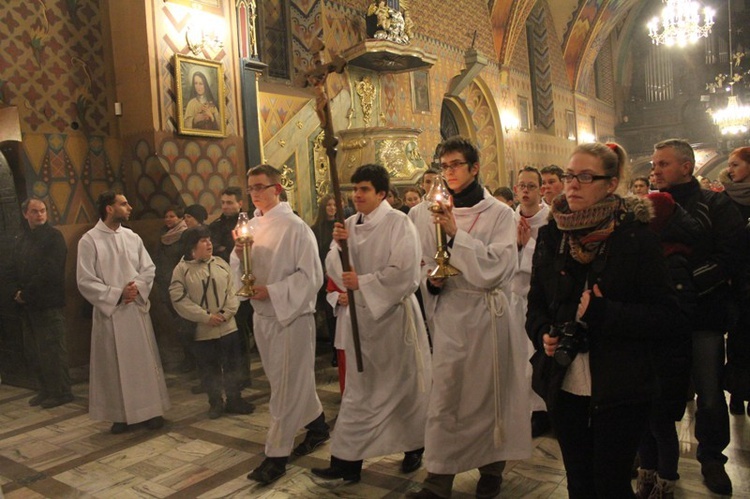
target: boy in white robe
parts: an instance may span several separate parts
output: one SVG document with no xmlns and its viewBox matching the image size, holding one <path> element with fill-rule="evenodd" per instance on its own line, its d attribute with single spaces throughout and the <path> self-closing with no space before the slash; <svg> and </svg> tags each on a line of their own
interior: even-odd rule
<svg viewBox="0 0 750 499">
<path fill-rule="evenodd" d="M 414 226 L 401 211 L 392 209 L 385 199 L 389 189 L 389 174 L 381 165 L 365 165 L 358 168 L 352 176 L 354 202 L 358 212 L 347 220 L 345 226 L 339 223 L 334 224 L 333 237 L 335 241 L 348 240 L 351 270 L 343 273 L 339 246 L 333 244 L 326 260 L 327 273 L 334 281 L 354 291 L 357 321 L 362 350 L 363 372 L 357 372 L 352 342 L 346 341 L 346 384 L 332 440 L 330 468 L 312 468 L 315 475 L 328 479 L 359 481 L 363 459 L 404 452 L 401 471 L 409 474 L 420 466 L 424 449 L 424 429 L 431 378 L 429 343 L 414 292 L 418 289 L 420 274 L 420 246 Z M 351 335 L 348 327 L 345 336 Z"/>
<path fill-rule="evenodd" d="M 293 450 L 296 455 L 306 455 L 329 438 L 329 430 L 315 386 L 315 328 L 314 315 L 317 293 L 324 281 L 316 240 L 312 231 L 292 210 L 288 203 L 281 201 L 281 172 L 269 165 L 260 165 L 248 170 L 247 186 L 256 210 L 251 225 L 254 241 L 251 248 L 252 269 L 257 281 L 253 287 L 254 335 L 264 370 L 271 386 L 271 395 L 269 403 L 270 421 L 265 448 L 266 459 L 246 477 L 266 485 L 285 475 L 287 462 L 292 450 L 296 433 L 302 426 L 308 429 L 305 440 Z M 240 261 L 243 245 L 238 243 L 229 261 L 238 279 L 242 279 Z"/>
<path fill-rule="evenodd" d="M 517 225 L 517 242 L 519 253 L 519 270 L 512 282 L 512 294 L 511 303 L 519 322 L 518 326 L 525 331 L 525 319 L 527 311 L 527 296 L 529 291 L 532 267 L 532 260 L 536 244 L 539 228 L 547 224 L 549 215 L 549 207 L 542 201 L 540 188 L 542 180 L 539 170 L 531 166 L 525 166 L 519 172 L 514 190 L 519 203 L 515 211 L 515 218 Z M 544 400 L 532 390 L 530 396 L 532 415 L 531 420 L 532 438 L 536 438 L 550 431 L 551 425 Z M 529 340 L 529 358 L 535 351 L 533 345 Z"/>
<path fill-rule="evenodd" d="M 499 495 L 505 461 L 529 458 L 531 453 L 529 406 L 530 380 L 528 365 L 528 340 L 522 329 L 518 328 L 509 303 L 510 285 L 517 268 L 516 226 L 512 209 L 492 197 L 477 181 L 480 169 L 478 149 L 468 139 L 452 136 L 438 147 L 441 168 L 454 204 L 443 204 L 442 213 L 433 215 L 433 222 L 422 221 L 417 227 L 422 241 L 427 241 L 427 234 L 435 234 L 435 223 L 440 223 L 447 237 L 451 265 L 461 271 L 461 275 L 441 280 L 429 278 L 428 291 L 434 299 L 425 301 L 433 342 L 433 387 L 430 396 L 425 441 L 425 466 L 428 472 L 423 489 L 408 496 L 423 498 L 450 497 L 455 474 L 478 468 L 480 473 L 475 497 L 490 498 Z M 435 239 L 422 250 L 427 272 L 435 267 Z"/>
<path fill-rule="evenodd" d="M 127 431 L 130 425 L 145 421 L 149 430 L 163 427 L 163 415 L 170 407 L 163 371 L 149 313 L 150 304 L 148 298 L 155 278 L 155 267 L 139 236 L 121 224 L 129 219 L 132 208 L 124 196 L 108 190 L 98 197 L 100 221 L 82 237 L 78 244 L 77 281 L 79 290 L 86 300 L 93 305 L 93 317 L 90 362 L 89 415 L 94 420 L 112 421 L 111 433 L 118 434 Z"/>
</svg>

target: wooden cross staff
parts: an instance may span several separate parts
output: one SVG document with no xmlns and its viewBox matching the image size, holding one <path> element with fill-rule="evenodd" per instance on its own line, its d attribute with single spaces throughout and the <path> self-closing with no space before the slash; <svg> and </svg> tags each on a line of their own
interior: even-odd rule
<svg viewBox="0 0 750 499">
<path fill-rule="evenodd" d="M 336 204 L 336 218 L 339 223 L 344 224 L 344 214 L 342 204 L 342 197 L 336 160 L 338 140 L 335 138 L 329 101 L 326 91 L 325 84 L 328 74 L 335 72 L 341 74 L 347 62 L 341 57 L 334 54 L 332 62 L 325 64 L 323 60 L 323 52 L 325 47 L 321 39 L 316 39 L 311 48 L 314 60 L 314 67 L 302 75 L 302 87 L 313 86 L 316 94 L 316 112 L 320 120 L 324 135 L 323 143 L 329 162 L 329 173 Z M 350 316 L 357 371 L 363 373 L 363 365 L 354 294 L 353 290 L 347 289 Z M 339 242 L 341 250 L 340 254 L 343 271 L 347 272 L 351 270 L 347 240 L 343 240 Z"/>
</svg>

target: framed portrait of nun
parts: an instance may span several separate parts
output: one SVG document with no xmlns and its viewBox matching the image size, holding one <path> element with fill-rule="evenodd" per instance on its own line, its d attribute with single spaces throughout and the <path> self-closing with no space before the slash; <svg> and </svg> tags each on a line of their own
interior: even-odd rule
<svg viewBox="0 0 750 499">
<path fill-rule="evenodd" d="M 179 134 L 212 137 L 224 137 L 226 128 L 226 116 L 224 90 L 223 65 L 219 62 L 212 61 L 175 54 L 175 78 L 177 102 L 177 126 Z"/>
</svg>

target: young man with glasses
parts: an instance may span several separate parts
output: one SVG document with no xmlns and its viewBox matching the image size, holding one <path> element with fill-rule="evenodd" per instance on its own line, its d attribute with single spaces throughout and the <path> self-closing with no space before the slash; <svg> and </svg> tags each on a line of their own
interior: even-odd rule
<svg viewBox="0 0 750 499">
<path fill-rule="evenodd" d="M 517 242 L 519 253 L 519 270 L 513 281 L 512 288 L 512 299 L 513 307 L 519 317 L 525 317 L 527 308 L 527 296 L 529 291 L 532 268 L 532 261 L 539 229 L 548 223 L 549 207 L 541 200 L 541 189 L 542 177 L 539 171 L 531 166 L 524 166 L 519 173 L 514 190 L 515 196 L 520 202 L 516 209 L 517 233 Z M 551 426 L 544 400 L 532 391 L 531 396 L 531 434 L 534 439 L 548 432 Z M 529 342 L 529 357 L 534 354 L 533 345 Z"/>
<path fill-rule="evenodd" d="M 269 165 L 260 165 L 248 170 L 247 188 L 256 209 L 251 222 L 254 230 L 251 256 L 256 283 L 253 287 L 254 329 L 256 343 L 271 390 L 269 405 L 270 421 L 265 448 L 266 459 L 246 477 L 266 485 L 284 475 L 297 430 L 304 426 L 308 431 L 304 441 L 293 450 L 296 455 L 307 455 L 329 438 L 329 431 L 315 387 L 315 326 L 314 315 L 317 293 L 324 281 L 316 240 L 312 231 L 292 210 L 288 203 L 281 202 L 281 172 Z M 229 261 L 237 279 L 241 279 L 242 244 L 238 243 Z"/>
<path fill-rule="evenodd" d="M 440 223 L 447 236 L 451 265 L 461 271 L 461 275 L 442 280 L 428 278 L 429 297 L 425 297 L 425 307 L 433 329 L 433 387 L 430 395 L 425 438 L 425 464 L 428 474 L 421 490 L 408 496 L 420 498 L 450 497 L 455 474 L 478 468 L 480 475 L 475 497 L 490 498 L 499 495 L 505 461 L 529 458 L 531 453 L 528 360 L 528 341 L 510 307 L 510 286 L 518 265 L 514 212 L 489 194 L 479 182 L 479 151 L 472 142 L 462 137 L 451 137 L 438 146 L 438 155 L 445 180 L 452 196 L 452 204 L 443 205 L 443 213 L 433 214 L 433 220 L 417 222 L 421 241 L 431 241 L 422 248 L 426 273 L 435 268 L 435 223 Z"/>
</svg>

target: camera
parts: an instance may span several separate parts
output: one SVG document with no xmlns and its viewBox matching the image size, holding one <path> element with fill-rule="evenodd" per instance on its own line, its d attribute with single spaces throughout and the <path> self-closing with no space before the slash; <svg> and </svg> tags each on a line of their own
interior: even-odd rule
<svg viewBox="0 0 750 499">
<path fill-rule="evenodd" d="M 554 359 L 560 366 L 565 367 L 569 366 L 573 361 L 578 353 L 583 353 L 588 352 L 589 348 L 587 329 L 585 325 L 575 321 L 571 321 L 558 325 L 552 325 L 548 336 L 560 338 L 554 354 Z"/>
</svg>

